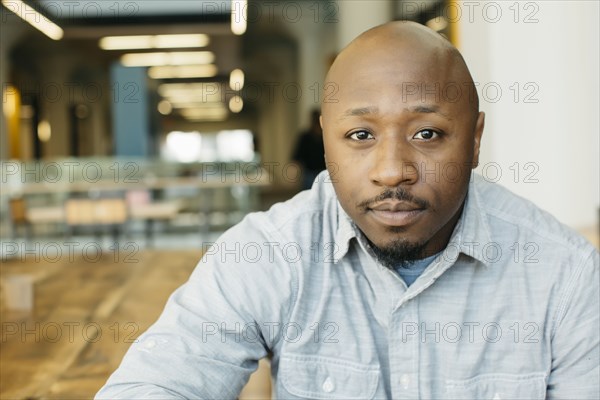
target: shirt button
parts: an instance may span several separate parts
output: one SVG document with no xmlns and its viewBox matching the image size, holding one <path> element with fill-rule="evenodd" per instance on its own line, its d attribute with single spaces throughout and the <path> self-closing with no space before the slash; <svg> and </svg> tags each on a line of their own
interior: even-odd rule
<svg viewBox="0 0 600 400">
<path fill-rule="evenodd" d="M 154 340 L 150 340 L 146 341 L 144 345 L 145 345 L 145 347 L 149 349 L 155 347 L 156 345 L 156 341 Z"/>
<path fill-rule="evenodd" d="M 332 392 L 335 388 L 335 386 L 333 382 L 330 377 L 327 377 L 322 386 L 323 391 L 327 393 L 328 393 Z"/>
<path fill-rule="evenodd" d="M 403 374 L 400 379 L 400 383 L 403 389 L 408 389 L 410 382 L 410 378 L 407 374 Z"/>
</svg>

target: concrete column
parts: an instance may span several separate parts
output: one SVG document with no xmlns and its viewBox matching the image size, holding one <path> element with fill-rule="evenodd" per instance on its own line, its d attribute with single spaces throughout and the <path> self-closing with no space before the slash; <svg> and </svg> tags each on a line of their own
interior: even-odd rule
<svg viewBox="0 0 600 400">
<path fill-rule="evenodd" d="M 150 122 L 147 89 L 147 77 L 145 68 L 124 67 L 116 62 L 111 68 L 111 75 L 112 89 L 115 94 L 112 113 L 112 121 L 114 140 L 114 156 L 133 156 L 144 157 L 150 155 Z"/>
<path fill-rule="evenodd" d="M 299 107 L 298 124 L 297 130 L 309 128 L 310 120 L 310 113 L 312 109 L 320 107 L 323 87 L 323 81 L 328 68 L 328 61 L 337 51 L 337 32 L 340 19 L 337 3 L 333 2 L 311 2 L 299 2 L 296 7 L 302 7 L 293 15 L 301 15 L 301 18 L 291 19 L 291 13 L 286 19 L 283 12 L 283 21 L 298 43 L 299 80 L 298 83 L 302 93 L 298 102 Z"/>
<path fill-rule="evenodd" d="M 70 153 L 70 139 L 69 135 L 70 123 L 68 116 L 68 110 L 70 98 L 68 88 L 64 83 L 69 81 L 69 71 L 72 66 L 65 62 L 64 58 L 58 55 L 46 58 L 45 69 L 41 78 L 40 109 L 40 120 L 46 120 L 50 123 L 51 129 L 51 138 L 46 142 L 42 143 L 42 158 L 54 158 L 67 157 Z"/>
</svg>

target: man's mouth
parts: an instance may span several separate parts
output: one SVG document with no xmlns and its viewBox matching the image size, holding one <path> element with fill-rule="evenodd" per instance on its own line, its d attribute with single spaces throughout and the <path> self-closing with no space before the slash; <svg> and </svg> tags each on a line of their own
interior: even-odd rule
<svg viewBox="0 0 600 400">
<path fill-rule="evenodd" d="M 379 222 L 385 225 L 400 227 L 409 225 L 422 215 L 425 210 L 426 209 L 413 203 L 400 201 L 382 201 L 368 207 L 369 213 Z"/>
</svg>

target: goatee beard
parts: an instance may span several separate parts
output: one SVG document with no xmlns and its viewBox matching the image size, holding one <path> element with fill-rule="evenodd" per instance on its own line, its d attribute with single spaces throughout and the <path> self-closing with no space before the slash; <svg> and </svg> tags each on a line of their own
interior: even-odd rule
<svg viewBox="0 0 600 400">
<path fill-rule="evenodd" d="M 428 242 L 420 243 L 412 243 L 405 240 L 398 239 L 393 241 L 385 247 L 378 247 L 369 241 L 371 249 L 373 250 L 378 261 L 384 266 L 392 270 L 395 270 L 399 268 L 409 268 L 416 261 L 425 257 L 425 248 Z"/>
</svg>

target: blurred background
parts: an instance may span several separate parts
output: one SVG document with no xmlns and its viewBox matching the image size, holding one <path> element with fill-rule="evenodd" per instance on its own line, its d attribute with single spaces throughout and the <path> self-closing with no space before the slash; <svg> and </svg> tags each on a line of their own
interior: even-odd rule
<svg viewBox="0 0 600 400">
<path fill-rule="evenodd" d="M 590 1 L 462 1 L 438 0 L 400 1 L 377 0 L 235 1 L 224 0 L 124 1 L 0 1 L 0 76 L 3 101 L 0 116 L 0 248 L 2 281 L 0 398 L 90 398 L 118 363 L 131 341 L 156 318 L 170 292 L 184 282 L 207 246 L 248 212 L 265 209 L 296 194 L 321 167 L 320 156 L 307 160 L 306 153 L 317 154 L 322 146 L 319 129 L 311 122 L 322 98 L 334 94 L 323 78 L 337 53 L 362 31 L 387 21 L 412 19 L 445 35 L 461 50 L 477 84 L 483 110 L 487 115 L 479 172 L 489 181 L 498 182 L 539 205 L 598 246 L 599 194 L 599 3 Z M 245 390 L 244 398 L 268 396 L 268 379 L 255 378 Z M 259 372 L 268 375 L 268 363 L 262 363 Z"/>
</svg>

